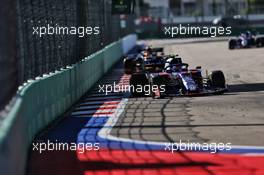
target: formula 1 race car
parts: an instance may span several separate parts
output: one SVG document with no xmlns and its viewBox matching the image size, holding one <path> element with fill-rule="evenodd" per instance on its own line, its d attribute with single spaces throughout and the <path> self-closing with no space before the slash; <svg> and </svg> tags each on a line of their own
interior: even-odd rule
<svg viewBox="0 0 264 175">
<path fill-rule="evenodd" d="M 179 58 L 177 59 L 170 59 L 166 64 L 163 72 L 155 73 L 143 73 L 133 74 L 130 80 L 130 84 L 132 87 L 136 87 L 140 86 L 144 87 L 149 85 L 151 93 L 149 94 L 154 98 L 162 98 L 166 96 L 187 96 L 198 95 L 213 94 L 218 95 L 222 94 L 227 91 L 227 87 L 224 75 L 222 71 L 212 71 L 211 75 L 202 76 L 202 71 L 200 66 L 197 66 L 196 69 L 188 69 L 188 64 L 184 63 L 179 63 Z M 142 92 L 131 91 L 132 96 L 150 95 Z"/>
<path fill-rule="evenodd" d="M 163 48 L 153 48 L 143 45 L 139 45 L 137 51 L 138 49 L 138 52 L 133 54 L 130 54 L 125 57 L 123 61 L 124 65 L 124 69 L 126 74 L 132 74 L 138 71 L 138 67 L 142 67 L 142 69 L 147 69 L 150 71 L 154 71 L 157 69 L 163 68 L 164 64 L 163 58 L 164 58 Z"/>
<path fill-rule="evenodd" d="M 258 47 L 263 47 L 264 45 L 264 36 L 257 36 L 253 34 L 249 31 L 246 32 L 241 34 L 239 37 L 230 39 L 229 42 L 229 49 L 241 48 Z"/>
</svg>

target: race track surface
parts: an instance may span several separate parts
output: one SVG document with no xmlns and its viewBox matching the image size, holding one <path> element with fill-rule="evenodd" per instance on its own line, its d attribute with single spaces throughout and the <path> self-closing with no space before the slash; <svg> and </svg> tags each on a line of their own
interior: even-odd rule
<svg viewBox="0 0 264 175">
<path fill-rule="evenodd" d="M 129 99 L 124 115 L 119 121 L 116 126 L 112 131 L 112 134 L 121 137 L 143 140 L 179 142 L 179 140 L 195 142 L 217 142 L 225 143 L 229 142 L 233 145 L 264 146 L 264 64 L 263 49 L 258 49 L 254 48 L 229 51 L 226 42 L 218 42 L 187 44 L 169 44 L 167 42 L 157 41 L 148 43 L 153 46 L 163 46 L 167 54 L 178 54 L 182 57 L 183 61 L 187 63 L 192 67 L 201 66 L 209 72 L 215 70 L 222 70 L 225 74 L 230 91 L 222 96 L 216 96 L 177 98 L 169 98 L 158 100 L 150 98 L 137 98 Z"/>
<path fill-rule="evenodd" d="M 36 138 L 35 142 L 40 144 L 48 141 L 66 143 L 99 143 L 101 149 L 82 152 L 78 151 L 45 151 L 40 154 L 38 151 L 32 151 L 29 161 L 28 174 L 32 175 L 57 174 L 72 175 L 93 174 L 97 175 L 114 174 L 122 175 L 131 174 L 164 174 L 191 175 L 195 174 L 208 175 L 260 175 L 264 174 L 263 164 L 264 160 L 264 75 L 263 66 L 264 68 L 263 49 L 249 49 L 228 51 L 226 42 L 218 42 L 187 44 L 170 44 L 161 40 L 151 44 L 155 46 L 164 46 L 167 53 L 178 53 L 183 57 L 183 61 L 188 63 L 192 67 L 198 65 L 209 71 L 221 69 L 225 74 L 230 91 L 224 95 L 218 96 L 188 97 L 180 97 L 160 99 L 153 99 L 149 97 L 131 98 L 127 92 L 112 93 L 107 95 L 99 92 L 98 85 L 116 82 L 121 85 L 128 85 L 129 76 L 123 74 L 122 63 L 118 64 L 89 92 L 66 114 L 64 118 L 56 122 L 44 131 Z M 207 151 L 202 152 L 176 151 L 172 153 L 166 146 L 169 143 L 176 143 L 182 142 L 207 143 L 231 143 L 233 148 L 229 151 L 217 151 L 218 153 L 212 154 Z"/>
</svg>

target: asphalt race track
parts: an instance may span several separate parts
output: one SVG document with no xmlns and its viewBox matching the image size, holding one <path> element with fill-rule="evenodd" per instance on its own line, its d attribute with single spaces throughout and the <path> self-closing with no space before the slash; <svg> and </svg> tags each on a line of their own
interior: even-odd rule
<svg viewBox="0 0 264 175">
<path fill-rule="evenodd" d="M 188 63 L 191 67 L 202 66 L 203 69 L 208 69 L 209 72 L 213 70 L 222 70 L 225 74 L 230 90 L 230 92 L 222 96 L 215 96 L 184 98 L 170 98 L 158 100 L 149 98 L 139 98 L 129 99 L 125 112 L 118 122 L 116 126 L 112 131 L 112 134 L 120 137 L 142 140 L 161 141 L 171 141 L 176 142 L 180 140 L 195 142 L 220 142 L 225 143 L 229 142 L 233 145 L 264 146 L 264 64 L 263 49 L 254 49 L 256 48 L 228 51 L 226 42 L 216 42 L 188 44 L 177 44 L 173 45 L 156 41 L 148 43 L 153 46 L 164 46 L 167 54 L 175 53 L 181 55 L 184 62 Z"/>
<path fill-rule="evenodd" d="M 49 140 L 55 142 L 99 143 L 101 149 L 88 151 L 81 153 L 77 151 L 45 151 L 41 154 L 36 151 L 32 151 L 29 161 L 28 174 L 36 175 L 53 174 L 75 175 L 88 174 L 116 174 L 120 175 L 131 174 L 170 174 L 187 175 L 191 174 L 212 175 L 247 175 L 251 174 L 258 175 L 264 174 L 263 164 L 264 160 L 264 69 L 263 49 L 249 49 L 229 51 L 227 47 L 227 42 L 218 42 L 187 44 L 169 44 L 162 41 L 148 42 L 154 46 L 164 46 L 167 53 L 177 53 L 183 57 L 183 61 L 194 67 L 198 65 L 209 71 L 221 69 L 225 74 L 230 91 L 223 96 L 181 97 L 158 99 L 154 99 L 150 97 L 130 98 L 128 93 L 113 93 L 106 95 L 98 92 L 98 84 L 116 83 L 127 85 L 129 81 L 129 76 L 123 74 L 122 64 L 119 64 L 110 72 L 68 112 L 63 119 L 58 121 L 44 131 L 36 138 L 35 142 L 45 142 Z M 166 143 L 181 142 L 209 143 L 231 143 L 233 148 L 229 151 L 224 151 L 213 154 L 206 152 L 191 152 L 185 151 L 172 153 L 166 149 Z"/>
</svg>

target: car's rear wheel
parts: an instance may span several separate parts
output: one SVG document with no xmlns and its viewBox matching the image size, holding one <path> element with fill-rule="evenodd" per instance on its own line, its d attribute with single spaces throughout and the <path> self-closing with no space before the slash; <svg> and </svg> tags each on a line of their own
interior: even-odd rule
<svg viewBox="0 0 264 175">
<path fill-rule="evenodd" d="M 256 41 L 256 47 L 263 47 L 264 45 L 264 38 L 257 38 Z"/>
<path fill-rule="evenodd" d="M 218 70 L 219 71 L 213 71 L 211 74 L 210 78 L 212 87 L 219 88 L 225 88 L 226 84 L 226 82 L 225 77 L 223 72 Z"/>
</svg>

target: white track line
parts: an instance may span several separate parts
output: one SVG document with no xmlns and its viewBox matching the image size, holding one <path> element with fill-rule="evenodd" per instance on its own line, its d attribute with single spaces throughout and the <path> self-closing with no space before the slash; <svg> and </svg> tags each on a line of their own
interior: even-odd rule
<svg viewBox="0 0 264 175">
<path fill-rule="evenodd" d="M 115 125 L 121 115 L 124 111 L 126 105 L 129 99 L 125 98 L 121 100 L 121 101 L 117 107 L 116 111 L 109 117 L 106 123 L 102 129 L 98 132 L 98 136 L 105 139 L 112 141 L 126 142 L 142 144 L 153 145 L 159 145 L 164 146 L 170 142 L 160 142 L 150 141 L 134 140 L 127 138 L 122 138 L 114 136 L 111 135 L 111 131 L 112 129 Z M 232 149 L 236 148 L 239 149 L 264 149 L 264 147 L 262 146 L 249 146 L 231 145 Z M 248 156 L 257 155 L 254 153 L 247 153 L 245 154 L 242 155 Z M 259 155 L 263 155 L 264 153 L 262 154 L 256 154 Z M 175 143 L 177 143 L 176 141 Z"/>
</svg>

